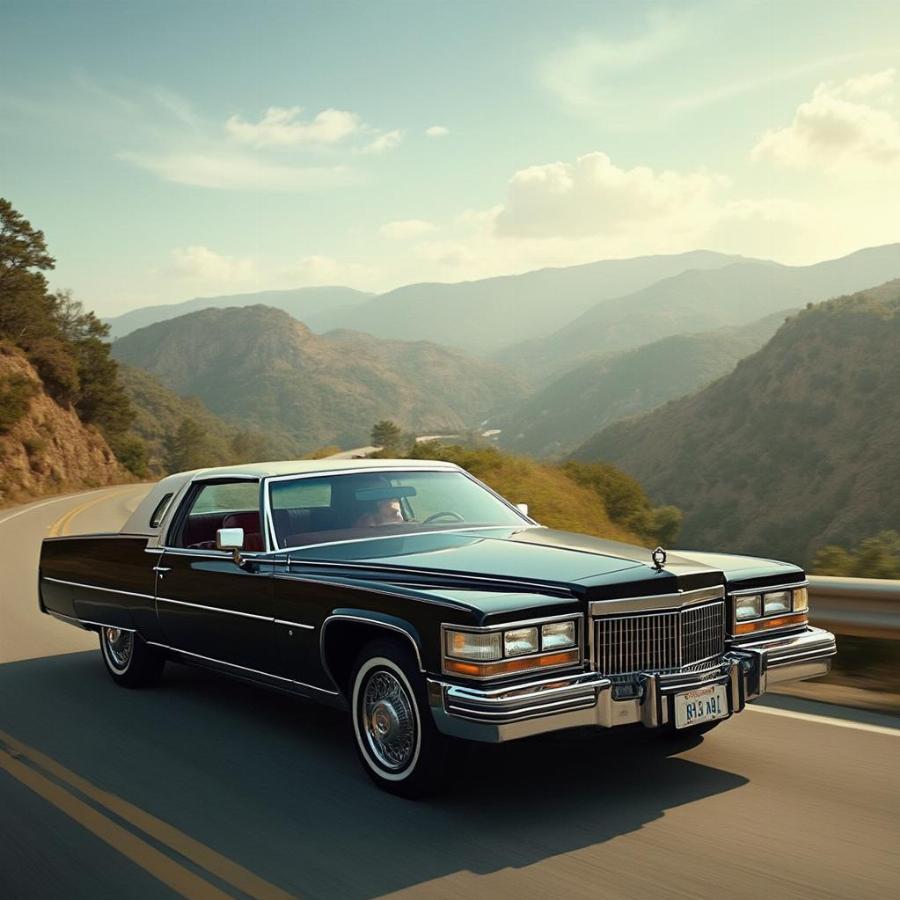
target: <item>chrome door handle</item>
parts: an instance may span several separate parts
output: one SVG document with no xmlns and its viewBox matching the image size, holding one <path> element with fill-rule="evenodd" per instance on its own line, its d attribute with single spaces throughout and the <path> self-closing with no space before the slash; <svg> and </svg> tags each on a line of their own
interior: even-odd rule
<svg viewBox="0 0 900 900">
<path fill-rule="evenodd" d="M 168 567 L 157 566 L 153 567 L 153 571 L 163 574 L 162 573 L 170 572 L 172 568 Z"/>
</svg>

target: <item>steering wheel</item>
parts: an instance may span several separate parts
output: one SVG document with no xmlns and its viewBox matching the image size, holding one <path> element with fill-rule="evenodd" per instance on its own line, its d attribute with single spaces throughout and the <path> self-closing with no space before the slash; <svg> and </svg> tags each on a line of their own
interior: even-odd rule
<svg viewBox="0 0 900 900">
<path fill-rule="evenodd" d="M 443 518 L 449 518 L 454 521 L 462 523 L 466 521 L 464 517 L 457 512 L 447 510 L 449 511 L 439 511 L 427 517 L 422 524 L 429 524 Z"/>
</svg>

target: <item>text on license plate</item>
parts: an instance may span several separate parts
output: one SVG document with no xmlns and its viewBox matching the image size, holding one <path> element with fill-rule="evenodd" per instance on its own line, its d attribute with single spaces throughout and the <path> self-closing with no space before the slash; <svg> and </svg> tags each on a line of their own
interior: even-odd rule
<svg viewBox="0 0 900 900">
<path fill-rule="evenodd" d="M 729 713 L 725 685 L 712 685 L 683 693 L 676 694 L 674 698 L 675 718 L 675 728 L 682 728 L 707 722 L 727 717 Z"/>
</svg>

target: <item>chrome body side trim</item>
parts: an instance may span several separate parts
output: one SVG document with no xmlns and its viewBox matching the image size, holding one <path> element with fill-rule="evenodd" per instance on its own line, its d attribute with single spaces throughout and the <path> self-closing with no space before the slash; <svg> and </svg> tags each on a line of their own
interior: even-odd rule
<svg viewBox="0 0 900 900">
<path fill-rule="evenodd" d="M 628 598 L 591 601 L 589 606 L 590 614 L 595 617 L 600 617 L 638 612 L 650 612 L 659 613 L 713 600 L 723 600 L 725 596 L 724 586 L 714 586 L 688 591 L 680 591 L 676 593 Z"/>
<path fill-rule="evenodd" d="M 616 697 L 616 683 L 596 672 L 550 677 L 498 688 L 483 688 L 476 684 L 457 684 L 431 677 L 427 679 L 429 703 L 436 725 L 443 733 L 468 740 L 499 742 L 570 728 L 589 726 L 606 728 L 639 723 L 650 728 L 669 726 L 674 720 L 674 696 L 678 693 L 716 685 L 724 686 L 730 715 L 742 712 L 747 702 L 765 693 L 767 687 L 782 681 L 811 678 L 827 673 L 836 648 L 834 636 L 820 629 L 810 627 L 803 634 L 756 642 L 753 646 L 730 650 L 704 670 L 669 673 L 642 672 L 634 680 L 634 696 Z"/>
<path fill-rule="evenodd" d="M 181 649 L 173 646 L 147 640 L 147 644 L 173 653 L 190 657 L 218 665 L 261 676 L 293 685 L 300 688 L 313 690 L 330 695 L 335 695 L 339 692 L 322 688 L 286 677 L 247 667 Z"/>
<path fill-rule="evenodd" d="M 274 624 L 306 630 L 315 630 L 315 625 L 308 624 L 279 619 L 275 619 Z"/>
<path fill-rule="evenodd" d="M 116 589 L 85 583 L 70 581 L 42 575 L 42 580 L 64 585 L 105 592 L 151 600 L 155 599 L 153 595 Z"/>
<path fill-rule="evenodd" d="M 199 609 L 211 612 L 237 616 L 264 621 L 275 622 L 274 617 L 256 614 L 225 608 L 216 607 L 160 596 L 156 597 L 157 602 L 167 603 L 187 607 Z"/>
</svg>

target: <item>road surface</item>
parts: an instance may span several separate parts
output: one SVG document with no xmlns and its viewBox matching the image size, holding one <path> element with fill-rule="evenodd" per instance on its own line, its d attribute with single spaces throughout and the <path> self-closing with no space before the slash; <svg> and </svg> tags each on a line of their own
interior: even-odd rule
<svg viewBox="0 0 900 900">
<path fill-rule="evenodd" d="M 456 790 L 440 800 L 414 804 L 385 795 L 371 786 L 354 757 L 346 720 L 340 713 L 198 670 L 170 665 L 160 689 L 125 691 L 108 681 L 93 637 L 36 613 L 35 587 L 38 546 L 43 535 L 117 527 L 140 497 L 142 487 L 131 485 L 0 511 L 0 637 L 0 898 L 274 897 L 367 897 L 674 898 L 884 898 L 896 895 L 900 884 L 900 732 L 897 719 L 785 698 L 756 706 L 680 753 L 649 733 L 580 733 L 476 749 L 465 763 Z"/>
</svg>

